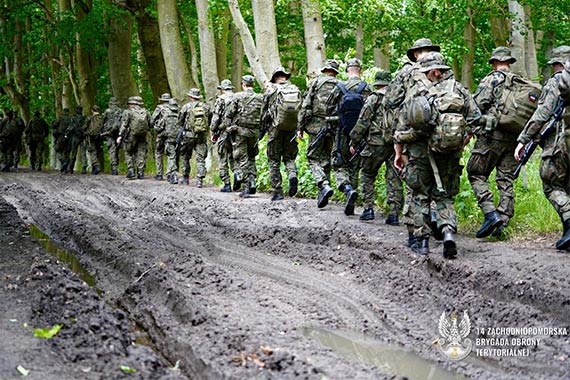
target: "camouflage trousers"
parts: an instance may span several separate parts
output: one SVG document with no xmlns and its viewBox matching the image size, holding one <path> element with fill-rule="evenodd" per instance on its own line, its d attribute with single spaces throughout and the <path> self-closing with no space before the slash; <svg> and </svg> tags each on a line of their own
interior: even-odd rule
<svg viewBox="0 0 570 380">
<path fill-rule="evenodd" d="M 206 159 L 208 151 L 207 142 L 207 133 L 200 133 L 191 138 L 184 138 L 181 145 L 180 150 L 182 173 L 184 177 L 189 177 L 191 168 L 190 161 L 194 152 L 196 156 L 197 176 L 199 178 L 205 178 L 206 174 Z"/>
<path fill-rule="evenodd" d="M 87 147 L 87 151 L 91 164 L 92 170 L 95 166 L 99 167 L 99 159 L 98 159 L 100 151 L 100 144 L 99 139 L 95 136 L 89 136 L 85 138 Z M 85 166 L 82 167 L 86 167 L 86 164 Z"/>
<path fill-rule="evenodd" d="M 116 170 L 118 169 L 119 159 L 119 150 L 117 146 L 116 139 L 116 137 L 107 137 L 107 145 L 109 154 L 109 158 L 112 170 Z"/>
<path fill-rule="evenodd" d="M 79 151 L 80 155 L 81 163 L 83 169 L 87 169 L 88 165 L 88 148 L 89 150 L 88 138 L 86 135 L 82 140 Z"/>
<path fill-rule="evenodd" d="M 405 181 L 412 191 L 414 227 L 414 233 L 417 238 L 429 238 L 431 230 L 430 225 L 430 204 L 434 200 L 437 217 L 437 227 L 441 230 L 448 225 L 455 233 L 457 226 L 457 220 L 453 197 L 459 193 L 459 184 L 462 168 L 460 164 L 461 151 L 443 154 L 431 153 L 437 167 L 444 191 L 438 190 L 433 170 L 428 155 L 427 143 L 415 143 L 408 145 L 409 160 L 405 169 Z"/>
<path fill-rule="evenodd" d="M 218 140 L 217 146 L 217 150 L 219 158 L 219 175 L 224 184 L 230 184 L 230 174 L 229 170 L 235 171 L 236 167 L 236 164 L 233 157 L 232 144 L 233 136 L 224 131 L 220 136 Z"/>
<path fill-rule="evenodd" d="M 290 142 L 296 131 L 280 131 L 280 130 L 270 134 L 270 138 L 267 145 L 267 154 L 269 166 L 269 170 L 270 182 L 273 194 L 282 193 L 282 178 L 280 169 L 282 161 L 284 164 L 288 174 L 288 179 L 297 177 L 297 170 L 295 162 L 298 152 L 298 146 L 296 141 Z"/>
<path fill-rule="evenodd" d="M 242 181 L 242 186 L 245 188 L 251 181 L 255 181 L 257 174 L 255 159 L 259 151 L 257 142 L 258 132 L 254 129 L 239 128 L 237 135 L 236 133 L 232 144 L 233 157 L 236 168 L 234 172 L 237 176 L 238 180 Z"/>
<path fill-rule="evenodd" d="M 138 173 L 140 175 L 144 175 L 145 170 L 146 166 L 146 162 L 148 151 L 148 145 L 146 137 L 130 138 L 126 140 L 124 145 L 125 153 L 125 158 L 128 169 L 130 171 Z"/>
<path fill-rule="evenodd" d="M 177 173 L 178 167 L 178 155 L 176 149 L 176 139 L 167 139 L 165 142 L 165 148 L 164 150 L 167 157 L 167 177 Z"/>
<path fill-rule="evenodd" d="M 361 189 L 364 208 L 374 208 L 375 202 L 375 184 L 377 175 L 383 163 L 387 169 L 385 173 L 386 189 L 386 202 L 388 206 L 390 215 L 398 216 L 402 209 L 403 199 L 403 188 L 402 181 L 393 165 L 394 161 L 394 150 L 393 145 L 367 145 L 361 154 L 361 178 Z"/>
<path fill-rule="evenodd" d="M 321 138 L 317 144 L 315 145 L 313 149 L 307 151 L 307 158 L 312 174 L 314 180 L 317 186 L 328 185 L 330 181 L 331 165 L 331 153 L 333 146 L 333 136 L 329 133 Z M 307 133 L 309 137 L 309 145 L 314 142 L 320 129 L 325 127 L 326 123 L 312 122 L 307 126 Z"/>
<path fill-rule="evenodd" d="M 570 220 L 570 137 L 566 137 L 565 142 L 561 141 L 557 146 L 544 150 L 542 156 L 540 167 L 540 174 L 543 184 L 543 190 L 545 195 L 560 216 L 562 222 Z"/>
<path fill-rule="evenodd" d="M 75 136 L 71 136 L 69 140 L 68 151 L 67 149 L 68 154 L 67 155 L 69 164 L 68 167 L 69 170 L 74 170 L 78 152 L 80 152 L 82 143 L 83 143 L 83 138 L 81 137 Z"/>
<path fill-rule="evenodd" d="M 514 180 L 513 173 L 518 163 L 514 158 L 514 151 L 517 145 L 517 141 L 507 142 L 494 139 L 482 136 L 478 138 L 474 147 L 467 165 L 468 178 L 470 182 L 477 199 L 479 206 L 484 214 L 491 212 L 496 211 L 500 214 L 502 219 L 505 224 L 514 216 L 514 191 L 513 184 Z M 488 181 L 489 177 L 494 169 L 496 169 L 496 177 L 495 182 L 500 194 L 499 202 L 495 209 L 493 194 Z"/>
<path fill-rule="evenodd" d="M 46 157 L 48 150 L 47 144 L 42 140 L 38 141 L 31 141 L 28 145 L 30 153 L 30 163 L 31 167 L 40 170 L 43 165 L 45 157 Z"/>
<path fill-rule="evenodd" d="M 335 134 L 334 144 L 332 149 L 331 156 L 332 166 L 334 170 L 336 179 L 336 184 L 339 190 L 343 191 L 345 185 L 350 184 L 355 190 L 358 186 L 358 174 L 360 161 L 359 157 L 352 162 L 349 161 L 352 156 L 350 152 L 349 137 L 342 133 L 337 131 Z"/>
<path fill-rule="evenodd" d="M 156 175 L 158 176 L 162 176 L 163 174 L 163 158 L 165 154 L 166 142 L 166 138 L 167 137 L 158 135 L 156 138 L 155 151 L 155 161 Z"/>
</svg>

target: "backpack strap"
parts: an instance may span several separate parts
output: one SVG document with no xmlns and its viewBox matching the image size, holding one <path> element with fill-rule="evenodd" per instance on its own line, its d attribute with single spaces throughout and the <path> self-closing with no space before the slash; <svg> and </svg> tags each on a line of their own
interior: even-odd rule
<svg viewBox="0 0 570 380">
<path fill-rule="evenodd" d="M 346 87 L 343 83 L 339 82 L 336 85 L 341 91 L 344 95 L 348 95 L 349 93 Z"/>
<path fill-rule="evenodd" d="M 361 81 L 355 92 L 355 93 L 362 94 L 362 93 L 366 87 L 367 86 L 367 82 L 363 81 Z"/>
</svg>

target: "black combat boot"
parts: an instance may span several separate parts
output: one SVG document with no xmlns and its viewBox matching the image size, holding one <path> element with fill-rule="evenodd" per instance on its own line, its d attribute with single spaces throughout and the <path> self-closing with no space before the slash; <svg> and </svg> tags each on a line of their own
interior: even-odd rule
<svg viewBox="0 0 570 380">
<path fill-rule="evenodd" d="M 481 227 L 476 234 L 476 238 L 482 238 L 490 236 L 495 229 L 500 226 L 503 222 L 498 212 L 496 210 L 485 214 L 485 218 L 483 223 Z"/>
<path fill-rule="evenodd" d="M 421 238 L 416 240 L 416 242 L 411 248 L 416 254 L 423 255 L 427 255 L 430 253 L 429 248 L 429 239 L 427 238 Z"/>
<path fill-rule="evenodd" d="M 37 167 L 37 171 L 42 171 L 42 165 L 40 162 Z"/>
<path fill-rule="evenodd" d="M 156 175 L 155 175 L 154 179 L 158 181 L 159 181 L 163 180 L 163 176 L 158 174 Z"/>
<path fill-rule="evenodd" d="M 139 172 L 137 175 L 137 179 L 141 179 L 140 180 L 144 179 L 144 173 Z"/>
<path fill-rule="evenodd" d="M 358 195 L 357 191 L 352 188 L 352 185 L 348 184 L 344 186 L 344 192 L 346 196 L 346 201 L 345 208 L 344 212 L 346 216 L 354 215 L 355 204 L 357 199 Z"/>
<path fill-rule="evenodd" d="M 298 189 L 298 181 L 297 177 L 291 177 L 293 178 L 289 178 L 289 188 L 288 193 L 290 197 L 294 197 L 297 193 Z"/>
<path fill-rule="evenodd" d="M 170 175 L 168 182 L 171 184 L 178 184 L 178 178 L 176 173 L 174 173 Z"/>
<path fill-rule="evenodd" d="M 203 186 L 203 178 L 199 177 L 198 176 L 196 183 L 196 187 L 198 188 L 202 188 Z"/>
<path fill-rule="evenodd" d="M 329 198 L 333 195 L 334 191 L 332 189 L 328 184 L 324 184 L 319 188 L 317 200 L 317 204 L 318 208 L 323 208 L 328 204 Z"/>
<path fill-rule="evenodd" d="M 241 188 L 242 181 L 239 179 L 237 173 L 234 173 L 233 177 L 234 177 L 233 191 L 236 192 L 240 190 Z"/>
<path fill-rule="evenodd" d="M 250 196 L 250 188 L 248 186 L 244 186 L 244 187 L 243 191 L 239 194 L 239 197 L 244 198 L 249 198 Z"/>
<path fill-rule="evenodd" d="M 180 184 L 185 185 L 189 185 L 189 176 L 183 176 L 183 178 L 180 182 Z"/>
<path fill-rule="evenodd" d="M 441 241 L 443 239 L 443 235 L 442 231 L 438 228 L 437 223 L 437 212 L 432 210 L 430 213 L 430 228 L 432 232 L 432 234 L 437 241 Z"/>
<path fill-rule="evenodd" d="M 115 176 L 119 175 L 118 174 L 118 172 L 117 168 L 113 168 L 111 174 Z"/>
<path fill-rule="evenodd" d="M 374 210 L 371 208 L 366 208 L 368 209 L 364 209 L 359 219 L 364 221 L 373 220 L 375 219 Z"/>
<path fill-rule="evenodd" d="M 280 193 L 276 193 L 272 196 L 271 201 L 279 201 L 284 199 L 284 198 L 283 194 L 279 192 Z"/>
<path fill-rule="evenodd" d="M 506 238 L 506 224 L 503 223 L 503 224 L 496 228 L 493 232 L 491 236 L 492 236 L 498 239 L 502 239 Z"/>
<path fill-rule="evenodd" d="M 95 165 L 92 170 L 92 174 L 94 175 L 98 175 L 101 171 L 102 170 L 98 167 L 100 166 Z"/>
<path fill-rule="evenodd" d="M 256 184 L 255 179 L 251 179 L 249 183 L 249 194 L 252 195 L 256 194 Z"/>
<path fill-rule="evenodd" d="M 87 167 L 83 166 L 85 167 L 82 167 L 81 174 L 87 174 Z"/>
<path fill-rule="evenodd" d="M 126 176 L 127 179 L 132 180 L 136 178 L 136 176 L 132 170 L 129 170 Z"/>
<path fill-rule="evenodd" d="M 457 251 L 454 232 L 452 228 L 446 225 L 443 230 L 443 254 L 444 258 L 451 259 L 457 255 Z"/>
<path fill-rule="evenodd" d="M 557 241 L 556 244 L 556 248 L 559 250 L 564 250 L 570 247 L 570 219 L 569 219 L 563 222 L 563 234 L 562 238 Z"/>
<path fill-rule="evenodd" d="M 385 224 L 393 226 L 399 226 L 399 222 L 398 217 L 397 215 L 390 215 L 386 218 L 385 223 Z"/>
<path fill-rule="evenodd" d="M 417 239 L 413 232 L 408 232 L 408 239 L 405 245 L 410 248 L 416 244 L 417 240 Z"/>
<path fill-rule="evenodd" d="M 60 170 L 61 173 L 65 173 L 67 170 L 68 162 L 65 160 L 60 160 L 61 167 Z"/>
<path fill-rule="evenodd" d="M 232 189 L 229 183 L 227 184 L 223 184 L 225 185 L 221 188 L 220 192 L 232 192 Z"/>
</svg>

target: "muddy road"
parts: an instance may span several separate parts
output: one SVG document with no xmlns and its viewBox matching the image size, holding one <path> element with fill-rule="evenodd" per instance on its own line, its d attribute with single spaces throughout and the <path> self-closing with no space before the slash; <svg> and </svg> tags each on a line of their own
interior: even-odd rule
<svg viewBox="0 0 570 380">
<path fill-rule="evenodd" d="M 57 244 L 73 253 L 82 265 L 93 277 L 105 303 L 145 334 L 156 358 L 154 377 L 175 376 L 164 369 L 179 363 L 178 377 L 206 379 L 570 379 L 570 335 L 546 334 L 542 327 L 570 333 L 570 255 L 554 250 L 549 240 L 525 245 L 482 241 L 459 235 L 459 257 L 452 261 L 442 259 L 439 247 L 432 242 L 432 253 L 428 258 L 415 255 L 402 244 L 407 235 L 403 227 L 384 226 L 382 217 L 371 223 L 360 222 L 357 217 L 345 218 L 340 204 L 317 210 L 314 200 L 296 199 L 273 203 L 265 193 L 246 200 L 211 187 L 174 186 L 152 180 L 128 181 L 122 177 L 20 172 L 0 175 L 0 196 L 17 210 L 20 219 L 46 233 Z M 438 323 L 443 311 L 470 314 L 472 353 L 462 361 L 450 361 L 437 351 Z M 505 328 L 542 328 L 515 332 Z M 491 349 L 501 349 L 503 354 L 488 355 Z"/>
</svg>

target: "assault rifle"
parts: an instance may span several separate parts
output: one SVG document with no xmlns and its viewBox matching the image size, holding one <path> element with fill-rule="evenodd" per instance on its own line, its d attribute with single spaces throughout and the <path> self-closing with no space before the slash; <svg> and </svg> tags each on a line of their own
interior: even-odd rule
<svg viewBox="0 0 570 380">
<path fill-rule="evenodd" d="M 365 148 L 367 145 L 367 141 L 364 139 L 362 139 L 357 146 L 354 153 L 349 160 L 350 163 L 354 162 L 354 160 L 356 160 Z"/>
<path fill-rule="evenodd" d="M 325 118 L 326 123 L 325 126 L 320 129 L 316 136 L 314 141 L 310 144 L 307 150 L 308 151 L 309 151 L 315 148 L 322 138 L 330 132 L 332 128 L 331 129 L 330 123 L 333 121 L 338 121 L 338 117 L 336 116 L 329 117 L 331 116 Z"/>
<path fill-rule="evenodd" d="M 182 141 L 182 139 L 184 135 L 184 128 L 180 128 L 180 129 L 177 135 L 176 140 L 175 150 L 177 153 L 179 152 Z"/>
<path fill-rule="evenodd" d="M 528 161 L 538 145 L 543 143 L 546 138 L 555 132 L 555 126 L 557 122 L 561 120 L 566 104 L 562 99 L 553 111 L 549 120 L 545 127 L 540 131 L 538 141 L 533 139 L 525 145 L 521 158 L 513 174 L 514 178 L 518 178 L 519 175 L 522 168 Z"/>
<path fill-rule="evenodd" d="M 267 120 L 269 121 L 264 122 L 262 125 L 258 135 L 257 143 L 259 143 L 263 138 L 268 131 L 270 127 L 271 121 Z"/>
</svg>

